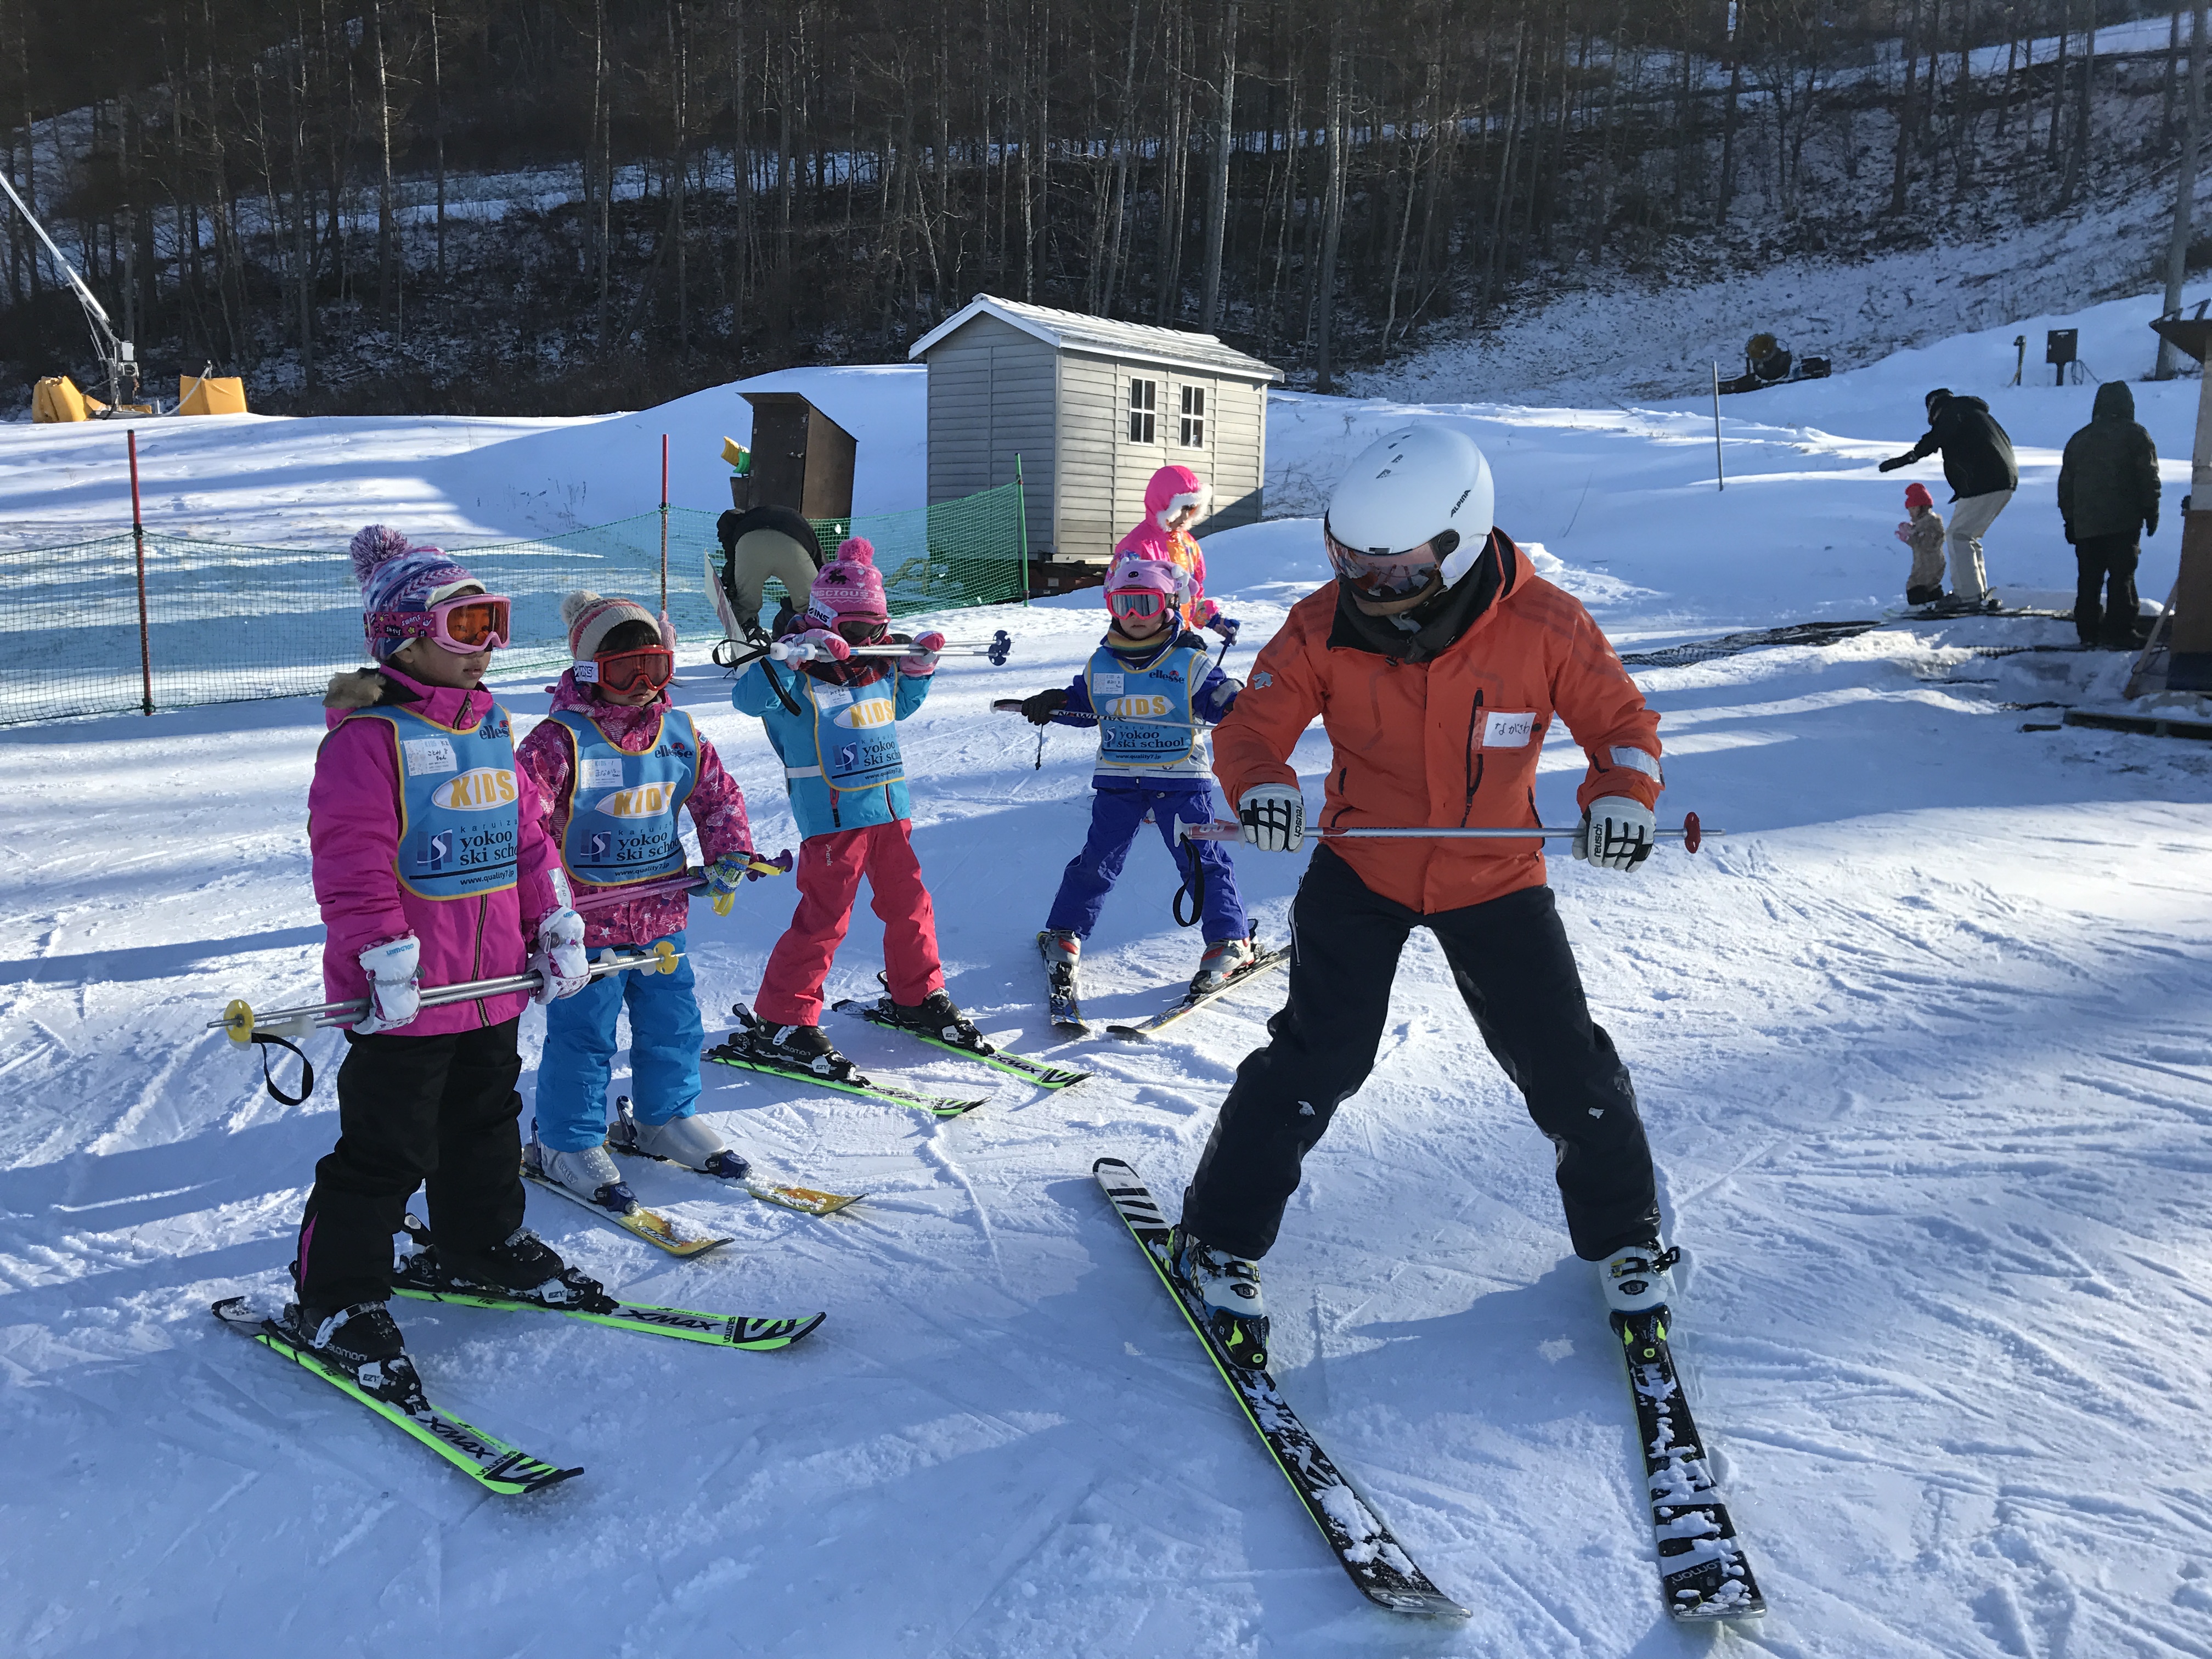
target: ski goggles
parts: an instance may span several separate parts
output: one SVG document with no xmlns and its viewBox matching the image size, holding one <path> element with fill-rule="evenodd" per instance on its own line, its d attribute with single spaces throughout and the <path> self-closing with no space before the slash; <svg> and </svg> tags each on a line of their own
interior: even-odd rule
<svg viewBox="0 0 2212 1659">
<path fill-rule="evenodd" d="M 576 678 L 592 681 L 611 690 L 627 694 L 646 685 L 657 689 L 665 685 L 672 676 L 673 652 L 663 647 L 650 647 L 598 655 L 588 664 L 576 665 Z"/>
<path fill-rule="evenodd" d="M 1169 606 L 1169 597 L 1155 590 L 1145 589 L 1129 589 L 1109 593 L 1108 597 L 1109 609 L 1116 618 L 1149 619 L 1162 615 Z"/>
<path fill-rule="evenodd" d="M 877 643 L 882 641 L 888 629 L 888 622 L 872 618 L 855 617 L 840 619 L 835 625 L 836 634 L 850 646 L 863 646 Z"/>
<path fill-rule="evenodd" d="M 372 642 L 395 635 L 404 640 L 425 637 L 448 651 L 463 656 L 505 647 L 510 636 L 511 602 L 507 597 L 472 592 L 434 604 L 423 611 L 376 611 L 365 619 L 366 633 Z"/>
<path fill-rule="evenodd" d="M 1325 528 L 1324 539 L 1330 562 L 1339 578 L 1371 599 L 1400 599 L 1420 591 L 1433 581 L 1443 560 L 1459 545 L 1457 532 L 1447 530 L 1418 549 L 1400 552 L 1355 550 L 1344 544 Z"/>
</svg>

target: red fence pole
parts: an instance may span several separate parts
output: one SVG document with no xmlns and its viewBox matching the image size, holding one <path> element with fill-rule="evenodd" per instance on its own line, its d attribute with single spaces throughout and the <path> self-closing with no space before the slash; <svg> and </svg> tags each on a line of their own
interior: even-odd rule
<svg viewBox="0 0 2212 1659">
<path fill-rule="evenodd" d="M 664 433 L 661 446 L 660 531 L 660 612 L 665 616 L 667 611 L 667 572 L 669 437 Z"/>
<path fill-rule="evenodd" d="M 135 428 L 127 432 L 136 562 L 137 611 L 141 647 L 143 712 L 149 716 L 155 712 L 150 672 L 150 656 L 144 540 Z"/>
</svg>

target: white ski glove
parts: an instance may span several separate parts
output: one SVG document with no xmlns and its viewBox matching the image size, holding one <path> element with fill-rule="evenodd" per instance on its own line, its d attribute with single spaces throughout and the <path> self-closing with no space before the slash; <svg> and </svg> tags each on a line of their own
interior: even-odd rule
<svg viewBox="0 0 2212 1659">
<path fill-rule="evenodd" d="M 588 957 L 584 946 L 586 922 L 575 910 L 563 907 L 549 914 L 538 924 L 537 946 L 528 958 L 528 969 L 540 975 L 541 982 L 532 999 L 541 1006 L 581 991 L 591 981 Z"/>
<path fill-rule="evenodd" d="M 356 1036 L 370 1035 L 408 1025 L 419 1013 L 419 941 L 410 934 L 361 952 L 356 958 L 369 979 L 368 1012 L 353 1023 L 351 1029 Z"/>
<path fill-rule="evenodd" d="M 1574 855 L 1601 867 L 1630 871 L 1638 869 L 1653 848 L 1656 821 L 1653 811 L 1631 798 L 1610 796 L 1598 799 L 1588 807 L 1573 843 Z"/>
<path fill-rule="evenodd" d="M 1259 784 L 1248 788 L 1240 798 L 1238 813 L 1244 842 L 1264 850 L 1297 852 L 1302 845 L 1304 834 L 1304 799 L 1300 790 L 1290 785 Z"/>
</svg>

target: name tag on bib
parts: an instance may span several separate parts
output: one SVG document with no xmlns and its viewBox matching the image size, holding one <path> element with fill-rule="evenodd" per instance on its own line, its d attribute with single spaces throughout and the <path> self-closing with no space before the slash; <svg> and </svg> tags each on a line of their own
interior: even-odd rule
<svg viewBox="0 0 2212 1659">
<path fill-rule="evenodd" d="M 586 789 L 607 788 L 621 788 L 625 782 L 623 763 L 618 759 L 606 758 L 586 758 L 581 761 L 580 787 Z"/>
<path fill-rule="evenodd" d="M 1492 711 L 1486 715 L 1482 743 L 1483 747 L 1523 747 L 1530 743 L 1534 717 L 1534 712 L 1510 712 Z"/>
<path fill-rule="evenodd" d="M 455 749 L 451 740 L 444 738 L 401 739 L 406 769 L 416 775 L 452 773 L 459 769 Z"/>
</svg>

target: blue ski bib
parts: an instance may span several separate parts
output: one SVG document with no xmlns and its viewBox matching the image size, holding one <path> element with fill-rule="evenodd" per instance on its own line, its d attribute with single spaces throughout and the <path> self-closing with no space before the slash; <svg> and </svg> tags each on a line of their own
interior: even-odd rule
<svg viewBox="0 0 2212 1659">
<path fill-rule="evenodd" d="M 399 773 L 400 837 L 393 866 L 404 890 L 425 900 L 452 901 L 509 888 L 516 884 L 520 825 L 514 753 L 508 716 L 495 702 L 479 726 L 465 730 L 451 729 L 401 707 L 376 708 L 348 717 L 382 720 L 395 728 Z"/>
<path fill-rule="evenodd" d="M 677 813 L 696 786 L 698 750 L 696 731 L 689 715 L 673 708 L 665 711 L 653 747 L 642 752 L 627 752 L 611 741 L 588 716 L 574 710 L 558 711 L 548 717 L 571 733 L 574 761 L 568 797 L 569 816 L 561 847 L 562 861 L 574 880 L 589 886 L 612 886 L 678 873 L 686 866 Z"/>
<path fill-rule="evenodd" d="M 813 707 L 813 732 L 822 776 L 831 791 L 863 791 L 902 781 L 902 760 L 896 727 L 895 676 L 887 675 L 871 684 L 856 687 L 829 684 L 810 679 L 807 684 Z"/>
<path fill-rule="evenodd" d="M 1169 649 L 1146 671 L 1131 671 L 1123 659 L 1102 647 L 1095 652 L 1086 669 L 1086 685 L 1101 726 L 1099 760 L 1107 765 L 1170 768 L 1191 761 L 1201 739 L 1202 725 L 1192 707 L 1196 684 L 1203 679 L 1208 655 L 1203 648 Z"/>
</svg>

